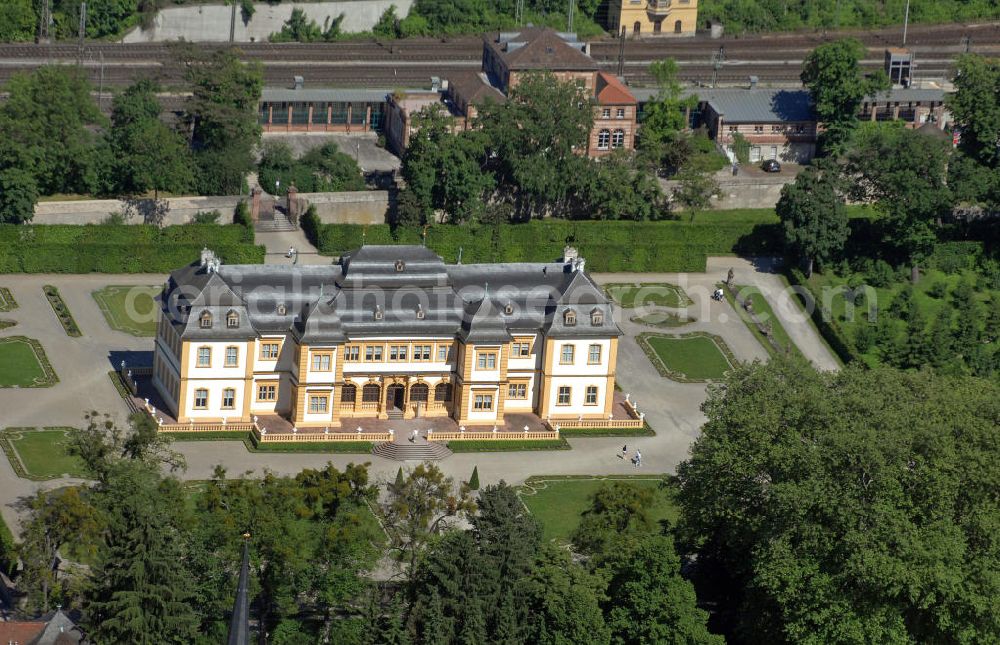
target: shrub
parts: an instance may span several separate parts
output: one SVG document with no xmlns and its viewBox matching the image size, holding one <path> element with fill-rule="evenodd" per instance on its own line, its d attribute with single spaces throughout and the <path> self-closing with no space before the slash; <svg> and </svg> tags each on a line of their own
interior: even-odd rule
<svg viewBox="0 0 1000 645">
<path fill-rule="evenodd" d="M 879 259 L 872 264 L 871 269 L 867 271 L 868 283 L 877 288 L 884 288 L 895 282 L 895 273 L 892 267 L 886 261 Z"/>
<path fill-rule="evenodd" d="M 210 211 L 199 211 L 195 213 L 192 219 L 192 223 L 199 224 L 218 224 L 221 218 L 221 213 L 217 210 Z"/>
<path fill-rule="evenodd" d="M 945 242 L 937 244 L 928 262 L 929 266 L 946 273 L 953 274 L 973 269 L 976 265 L 983 253 L 983 243 L 975 241 L 959 241 L 955 242 Z"/>
</svg>

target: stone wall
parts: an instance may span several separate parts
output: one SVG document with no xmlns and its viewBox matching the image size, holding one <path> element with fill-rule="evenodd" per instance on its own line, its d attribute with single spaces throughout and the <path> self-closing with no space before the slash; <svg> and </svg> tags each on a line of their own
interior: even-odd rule
<svg viewBox="0 0 1000 645">
<path fill-rule="evenodd" d="M 740 176 L 719 180 L 720 192 L 721 196 L 712 199 L 711 208 L 720 210 L 725 209 L 754 208 L 774 208 L 780 197 L 782 187 L 787 183 L 794 182 L 795 174 L 791 172 L 784 172 L 778 175 L 764 176 Z M 672 189 L 679 184 L 675 181 L 661 181 L 664 191 L 669 197 L 672 193 Z"/>
<path fill-rule="evenodd" d="M 220 223 L 231 223 L 236 206 L 243 197 L 239 196 L 223 196 L 221 197 L 181 197 L 164 199 L 168 206 L 165 213 L 160 216 L 153 200 L 87 200 L 40 202 L 35 207 L 33 224 L 73 224 L 77 225 L 102 223 L 111 213 L 120 212 L 126 217 L 127 224 L 160 224 L 164 226 L 189 223 L 197 212 L 218 210 L 221 214 Z"/>
<path fill-rule="evenodd" d="M 390 206 L 390 198 L 389 191 L 365 191 L 359 192 L 325 193 L 299 193 L 299 198 L 307 201 L 310 205 L 315 206 L 317 214 L 322 223 L 355 224 L 385 224 L 388 210 Z"/>
<path fill-rule="evenodd" d="M 397 17 L 406 17 L 414 0 L 339 0 L 327 2 L 284 2 L 272 5 L 265 2 L 255 2 L 255 12 L 248 23 L 244 23 L 237 3 L 234 40 L 238 42 L 266 42 L 271 33 L 278 32 L 289 18 L 294 8 L 301 8 L 309 19 L 313 20 L 322 27 L 327 19 L 333 20 L 344 13 L 341 30 L 345 32 L 361 32 L 371 30 L 385 10 L 395 4 Z M 151 28 L 145 31 L 137 27 L 124 36 L 124 42 L 156 42 L 182 39 L 191 42 L 229 41 L 232 10 L 231 6 L 220 3 L 169 7 L 158 11 Z"/>
</svg>

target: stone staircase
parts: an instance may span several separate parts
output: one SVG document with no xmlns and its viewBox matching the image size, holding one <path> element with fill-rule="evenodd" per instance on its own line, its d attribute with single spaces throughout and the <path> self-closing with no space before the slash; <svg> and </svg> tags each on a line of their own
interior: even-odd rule
<svg viewBox="0 0 1000 645">
<path fill-rule="evenodd" d="M 399 441 L 383 442 L 375 445 L 372 450 L 372 454 L 396 461 L 427 461 L 440 460 L 453 454 L 442 442 L 429 442 L 422 437 L 418 437 L 415 442 L 411 443 L 405 438 Z"/>
<path fill-rule="evenodd" d="M 255 226 L 256 232 L 282 232 L 295 231 L 297 227 L 284 215 L 276 212 L 273 219 L 259 219 Z"/>
<path fill-rule="evenodd" d="M 388 411 L 387 415 L 388 419 L 393 420 L 401 420 L 405 417 L 403 411 L 397 408 L 393 408 Z"/>
</svg>

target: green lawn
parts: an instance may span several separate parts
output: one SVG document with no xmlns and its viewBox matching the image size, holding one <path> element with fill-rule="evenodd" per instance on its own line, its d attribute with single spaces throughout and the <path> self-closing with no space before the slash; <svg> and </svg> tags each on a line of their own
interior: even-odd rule
<svg viewBox="0 0 1000 645">
<path fill-rule="evenodd" d="M 521 498 L 529 510 L 538 518 L 542 525 L 544 539 L 566 541 L 579 524 L 582 514 L 589 506 L 592 495 L 606 483 L 614 481 L 624 481 L 638 487 L 654 490 L 654 504 L 648 511 L 654 523 L 664 519 L 675 523 L 679 512 L 674 499 L 675 492 L 672 487 L 661 488 L 663 479 L 652 476 L 646 479 L 608 477 L 599 479 L 569 479 L 532 477 L 521 488 Z"/>
<path fill-rule="evenodd" d="M 24 467 L 29 477 L 33 479 L 47 479 L 60 477 L 66 474 L 75 477 L 87 477 L 83 463 L 80 458 L 67 453 L 68 428 L 51 427 L 40 430 L 29 428 L 8 428 L 5 432 L 9 441 Z"/>
<path fill-rule="evenodd" d="M 162 290 L 159 286 L 116 286 L 112 285 L 93 292 L 93 296 L 111 328 L 137 336 L 150 337 L 155 336 L 159 314 L 159 306 L 155 299 Z"/>
<path fill-rule="evenodd" d="M 732 366 L 732 361 L 728 356 L 728 346 L 724 351 L 720 346 L 721 341 L 701 332 L 679 336 L 668 336 L 656 334 L 644 334 L 640 336 L 640 343 L 647 351 L 647 355 L 651 351 L 661 364 L 658 368 L 664 375 L 675 380 L 690 381 L 719 380 Z"/>
<path fill-rule="evenodd" d="M 633 316 L 630 320 L 635 323 L 645 325 L 664 328 L 674 328 L 683 326 L 698 321 L 695 317 L 689 315 L 682 318 L 682 317 L 675 313 L 662 311 L 655 311 L 642 316 Z"/>
<path fill-rule="evenodd" d="M 689 306 L 692 302 L 683 290 L 678 286 L 667 283 L 641 283 L 635 284 L 611 283 L 604 286 L 605 292 L 618 304 L 624 308 L 631 308 L 654 305 L 681 308 Z"/>
<path fill-rule="evenodd" d="M 761 291 L 755 286 L 748 286 L 734 285 L 733 289 L 740 297 L 742 302 L 749 297 L 752 301 L 753 310 L 759 320 L 770 325 L 771 337 L 777 344 L 780 349 L 776 348 L 766 337 L 742 306 L 735 302 L 729 290 L 724 289 L 725 296 L 730 305 L 735 309 L 743 322 L 758 339 L 769 355 L 774 356 L 787 351 L 798 357 L 803 357 L 801 352 L 784 329 L 779 318 L 775 315 L 770 303 Z"/>
<path fill-rule="evenodd" d="M 47 387 L 53 385 L 58 380 L 40 344 L 37 340 L 19 336 L 0 338 L 0 387 Z"/>
</svg>

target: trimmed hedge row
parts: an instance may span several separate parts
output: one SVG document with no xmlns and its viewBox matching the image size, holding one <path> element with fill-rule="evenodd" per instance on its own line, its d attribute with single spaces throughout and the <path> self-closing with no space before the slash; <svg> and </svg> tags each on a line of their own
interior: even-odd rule
<svg viewBox="0 0 1000 645">
<path fill-rule="evenodd" d="M 112 226 L 92 225 L 44 225 L 30 226 L 0 225 L 0 273 L 113 273 L 168 272 L 197 260 L 203 247 L 212 248 L 226 264 L 263 263 L 264 247 L 253 245 L 253 229 L 243 226 L 196 225 L 195 224 L 162 228 L 145 225 Z"/>
<path fill-rule="evenodd" d="M 490 262 L 551 261 L 560 258 L 566 244 L 577 247 L 591 271 L 680 272 L 704 272 L 706 256 L 735 253 L 754 255 L 781 254 L 782 245 L 780 225 L 771 213 L 757 221 L 733 221 L 688 222 L 678 220 L 647 222 L 546 220 L 496 226 L 465 226 L 439 225 L 428 228 L 426 244 L 448 262 L 456 261 L 460 252 L 464 263 Z M 324 254 L 337 255 L 365 244 L 420 244 L 422 239 L 418 230 L 402 229 L 393 232 L 388 225 L 321 224 L 315 217 L 305 216 L 302 225 L 311 242 Z"/>
</svg>

